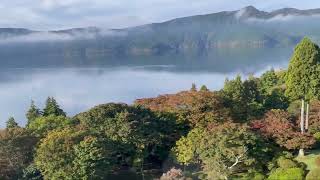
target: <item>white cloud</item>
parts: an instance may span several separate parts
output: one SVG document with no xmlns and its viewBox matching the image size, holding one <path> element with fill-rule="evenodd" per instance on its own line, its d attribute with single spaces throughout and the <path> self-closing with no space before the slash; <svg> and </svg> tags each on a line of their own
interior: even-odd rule
<svg viewBox="0 0 320 180">
<path fill-rule="evenodd" d="M 231 0 L 168 0 L 1 0 L 0 5 L 0 27 L 23 27 L 35 29 L 58 29 L 85 26 L 101 26 L 107 28 L 119 28 L 138 25 L 151 22 L 159 22 L 178 17 L 210 13 L 227 10 L 236 10 L 248 5 L 252 5 L 264 10 L 268 10 L 286 7 L 292 7 L 304 9 L 311 8 L 320 7 L 320 1 L 308 0 L 301 1 L 299 0 L 283 0 L 280 2 L 277 0 L 262 1 L 258 0 L 241 0 L 237 1 Z"/>
</svg>

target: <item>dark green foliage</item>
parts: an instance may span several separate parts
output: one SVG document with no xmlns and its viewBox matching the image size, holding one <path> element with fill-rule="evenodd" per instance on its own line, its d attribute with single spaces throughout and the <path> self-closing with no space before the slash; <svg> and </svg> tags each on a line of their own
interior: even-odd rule
<svg viewBox="0 0 320 180">
<path fill-rule="evenodd" d="M 33 121 L 37 118 L 41 116 L 42 114 L 39 108 L 37 108 L 33 100 L 32 99 L 30 107 L 26 114 L 26 117 L 28 121 L 27 122 L 27 126 Z"/>
<path fill-rule="evenodd" d="M 281 109 L 286 110 L 289 106 L 289 100 L 284 94 L 284 90 L 280 88 L 273 88 L 269 93 L 264 96 L 264 103 L 263 105 L 266 110 L 277 109 Z"/>
<path fill-rule="evenodd" d="M 117 164 L 123 164 L 139 166 L 143 163 L 147 162 L 151 160 L 155 162 L 160 162 L 167 158 L 169 150 L 173 146 L 175 141 L 180 137 L 184 130 L 181 132 L 178 131 L 179 126 L 172 117 L 167 115 L 164 113 L 155 113 L 139 106 L 130 106 L 123 104 L 115 104 L 111 103 L 97 106 L 88 111 L 75 116 L 75 119 L 80 122 L 80 125 L 90 129 L 109 138 L 114 141 L 120 142 L 124 144 L 123 149 L 119 151 L 120 160 Z"/>
<path fill-rule="evenodd" d="M 7 129 L 12 128 L 18 128 L 19 127 L 18 124 L 13 117 L 10 117 L 6 123 L 6 127 Z"/>
<path fill-rule="evenodd" d="M 44 109 L 43 110 L 43 116 L 48 116 L 52 115 L 59 116 L 66 116 L 66 113 L 61 109 L 56 101 L 53 97 L 48 97 L 46 101 L 46 104 Z"/>
<path fill-rule="evenodd" d="M 262 101 L 260 93 L 258 89 L 258 80 L 253 77 L 251 77 L 243 82 L 242 81 L 240 76 L 238 76 L 233 80 L 226 80 L 222 93 L 225 99 L 227 107 L 230 107 L 231 111 L 231 115 L 234 121 L 241 122 L 246 122 L 249 120 L 262 115 L 264 111 L 262 104 Z"/>
</svg>

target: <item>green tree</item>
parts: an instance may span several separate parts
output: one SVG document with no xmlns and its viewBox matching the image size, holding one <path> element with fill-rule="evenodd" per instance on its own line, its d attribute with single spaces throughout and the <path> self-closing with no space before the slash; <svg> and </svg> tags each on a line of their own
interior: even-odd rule
<svg viewBox="0 0 320 180">
<path fill-rule="evenodd" d="M 110 103 L 108 104 L 103 104 L 95 107 L 74 117 L 75 120 L 79 122 L 81 127 L 88 129 L 93 132 L 96 132 L 102 136 L 121 144 L 118 150 L 118 159 L 117 164 L 123 164 L 143 170 L 146 163 L 150 164 L 156 162 L 160 163 L 167 159 L 169 151 L 172 147 L 177 139 L 180 137 L 175 120 L 168 116 L 160 114 L 162 113 L 157 114 L 141 106 L 129 106 L 125 104 L 120 104 Z"/>
<path fill-rule="evenodd" d="M 249 79 L 242 82 L 241 78 L 239 75 L 233 80 L 226 80 L 224 87 L 222 91 L 226 104 L 231 110 L 231 115 L 233 119 L 238 122 L 245 122 L 257 116 L 261 116 L 263 113 L 263 108 L 260 95 L 258 88 L 258 84 L 257 79 L 252 76 L 249 77 Z"/>
<path fill-rule="evenodd" d="M 27 124 L 27 126 L 33 121 L 37 118 L 41 116 L 41 112 L 39 108 L 38 109 L 34 102 L 32 99 L 30 107 L 26 114 L 26 117 L 28 121 Z"/>
<path fill-rule="evenodd" d="M 46 105 L 43 111 L 43 116 L 55 115 L 56 116 L 66 116 L 66 113 L 61 109 L 56 101 L 53 97 L 48 97 L 46 101 Z"/>
<path fill-rule="evenodd" d="M 75 151 L 73 147 L 81 142 L 85 136 L 85 132 L 80 130 L 70 129 L 59 130 L 50 131 L 47 136 L 41 140 L 41 142 L 38 147 L 36 151 L 35 159 L 34 160 L 37 167 L 41 172 L 45 179 L 72 179 L 72 175 L 74 170 L 73 163 L 75 156 Z"/>
<path fill-rule="evenodd" d="M 268 161 L 268 155 L 269 149 L 257 135 L 249 130 L 246 126 L 228 122 L 218 125 L 220 124 L 209 124 L 207 128 L 203 129 L 193 129 L 187 136 L 180 139 L 176 144 L 176 146 L 173 151 L 177 160 L 184 165 L 192 164 L 192 166 L 196 165 L 203 168 L 202 171 L 207 176 L 206 179 L 223 179 L 242 174 L 254 169 L 259 171 L 263 169 L 264 164 L 260 163 Z M 262 152 L 265 156 L 261 156 Z"/>
<path fill-rule="evenodd" d="M 65 127 L 69 127 L 74 124 L 75 124 L 75 121 L 71 120 L 71 119 L 64 116 L 60 116 L 50 115 L 48 116 L 38 117 L 29 124 L 28 129 L 30 130 L 36 135 L 40 137 L 44 137 L 48 132 L 53 130 L 67 128 Z"/>
<path fill-rule="evenodd" d="M 7 129 L 11 128 L 15 128 L 19 127 L 18 124 L 13 117 L 10 117 L 6 123 L 6 127 Z"/>
<path fill-rule="evenodd" d="M 260 89 L 263 94 L 267 94 L 277 85 L 279 80 L 274 70 L 275 69 L 270 69 L 272 70 L 267 71 L 260 77 L 259 86 Z"/>
<path fill-rule="evenodd" d="M 91 136 L 86 136 L 83 141 L 78 144 L 74 146 L 75 157 L 73 161 L 74 175 L 73 173 L 75 179 L 81 179 L 85 180 L 94 179 L 104 179 L 105 176 L 110 173 L 114 165 L 115 161 L 114 153 L 115 154 L 113 145 L 105 141 L 99 141 L 97 137 Z"/>
<path fill-rule="evenodd" d="M 200 89 L 200 91 L 209 91 L 209 89 L 204 85 L 202 85 Z"/>
<path fill-rule="evenodd" d="M 301 133 L 305 133 L 305 129 L 308 129 L 308 121 L 309 105 L 309 101 L 313 99 L 319 99 L 320 95 L 320 52 L 319 47 L 308 38 L 304 38 L 296 47 L 293 55 L 290 62 L 288 70 L 286 74 L 286 95 L 293 100 L 301 99 L 301 114 L 300 125 Z M 307 101 L 306 122 L 305 121 L 305 101 Z M 303 149 L 300 150 L 300 155 L 303 155 Z"/>
</svg>

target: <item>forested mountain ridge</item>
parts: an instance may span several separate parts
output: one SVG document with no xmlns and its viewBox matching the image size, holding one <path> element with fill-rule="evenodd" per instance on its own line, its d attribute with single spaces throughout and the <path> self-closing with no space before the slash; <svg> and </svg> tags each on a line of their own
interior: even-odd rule
<svg viewBox="0 0 320 180">
<path fill-rule="evenodd" d="M 130 28 L 105 30 L 100 28 L 93 27 L 85 28 L 81 28 L 53 31 L 34 31 L 25 29 L 5 28 L 0 29 L 0 37 L 10 42 L 11 37 L 16 41 L 13 42 L 19 42 L 18 36 L 35 35 L 33 34 L 48 36 L 48 34 L 65 36 L 65 40 L 87 40 L 84 42 L 81 41 L 70 45 L 79 50 L 84 47 L 86 52 L 93 48 L 97 53 L 103 51 L 107 54 L 110 53 L 115 54 L 120 52 L 131 55 L 145 54 L 182 53 L 189 50 L 201 51 L 224 47 L 232 48 L 247 47 L 255 48 L 262 47 L 271 47 L 295 45 L 301 38 L 306 35 L 313 36 L 317 38 L 317 34 L 305 34 L 302 32 L 309 32 L 308 27 L 303 27 L 304 31 L 296 32 L 292 32 L 290 28 L 293 24 L 290 18 L 294 20 L 296 24 L 302 18 L 308 21 L 320 15 L 320 9 L 302 10 L 287 8 L 277 10 L 270 12 L 261 11 L 251 6 L 235 11 L 227 11 L 210 14 L 179 18 L 161 23 L 154 23 Z M 275 24 L 284 24 L 279 26 L 275 26 Z M 55 40 L 48 38 L 49 42 Z M 281 27 L 286 25 L 287 29 Z M 43 37 L 42 41 L 45 41 L 45 37 Z M 33 42 L 38 41 L 35 38 Z M 19 40 L 23 41 L 23 37 Z M 316 32 L 316 29 L 311 30 Z"/>
<path fill-rule="evenodd" d="M 291 48 L 297 44 L 304 36 L 308 36 L 316 42 L 320 41 L 320 25 L 317 23 L 320 17 L 320 9 L 302 10 L 290 8 L 281 9 L 270 12 L 261 11 L 251 6 L 239 10 L 233 11 L 227 11 L 210 14 L 193 16 L 174 19 L 166 22 L 149 24 L 140 26 L 121 29 L 113 29 L 92 27 L 50 31 L 35 31 L 26 29 L 12 28 L 0 28 L 0 50 L 1 64 L 16 67 L 24 67 L 30 64 L 45 65 L 63 65 L 92 64 L 97 62 L 104 63 L 116 58 L 115 62 L 126 58 L 130 59 L 144 57 L 157 57 L 164 56 L 181 55 L 185 57 L 198 56 L 207 56 L 216 55 L 223 51 L 228 51 L 228 54 L 234 54 L 239 53 L 245 56 L 249 53 L 253 53 L 265 48 Z M 211 61 L 219 61 L 219 59 L 210 57 Z"/>
</svg>

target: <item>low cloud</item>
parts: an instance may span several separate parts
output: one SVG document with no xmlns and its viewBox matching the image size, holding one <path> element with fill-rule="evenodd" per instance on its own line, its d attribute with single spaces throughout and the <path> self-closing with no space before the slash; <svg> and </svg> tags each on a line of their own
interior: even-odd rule
<svg viewBox="0 0 320 180">
<path fill-rule="evenodd" d="M 1 0 L 0 5 L 0 27 L 22 27 L 31 29 L 42 30 L 61 29 L 78 27 L 95 26 L 102 27 L 110 29 L 115 28 L 120 28 L 139 25 L 152 22 L 160 22 L 180 17 L 224 11 L 236 10 L 249 5 L 253 5 L 260 9 L 266 10 L 270 10 L 288 7 L 292 7 L 302 9 L 320 7 L 320 1 L 308 0 L 283 0 L 280 2 L 276 0 L 263 1 L 251 0 L 236 1 L 230 0 L 203 0 L 199 1 L 181 0 L 94 0 L 21 0 L 17 1 L 7 0 Z"/>
<path fill-rule="evenodd" d="M 42 42 L 48 42 L 67 41 L 78 40 L 93 39 L 98 37 L 119 36 L 127 36 L 126 32 L 119 32 L 111 30 L 95 29 L 93 30 L 89 28 L 88 29 L 84 29 L 78 30 L 80 29 L 69 30 L 62 32 L 63 31 L 49 32 L 33 32 L 29 34 L 21 35 L 9 35 L 1 36 L 0 34 L 0 44 L 9 43 L 20 43 L 25 42 L 23 43 Z"/>
</svg>

